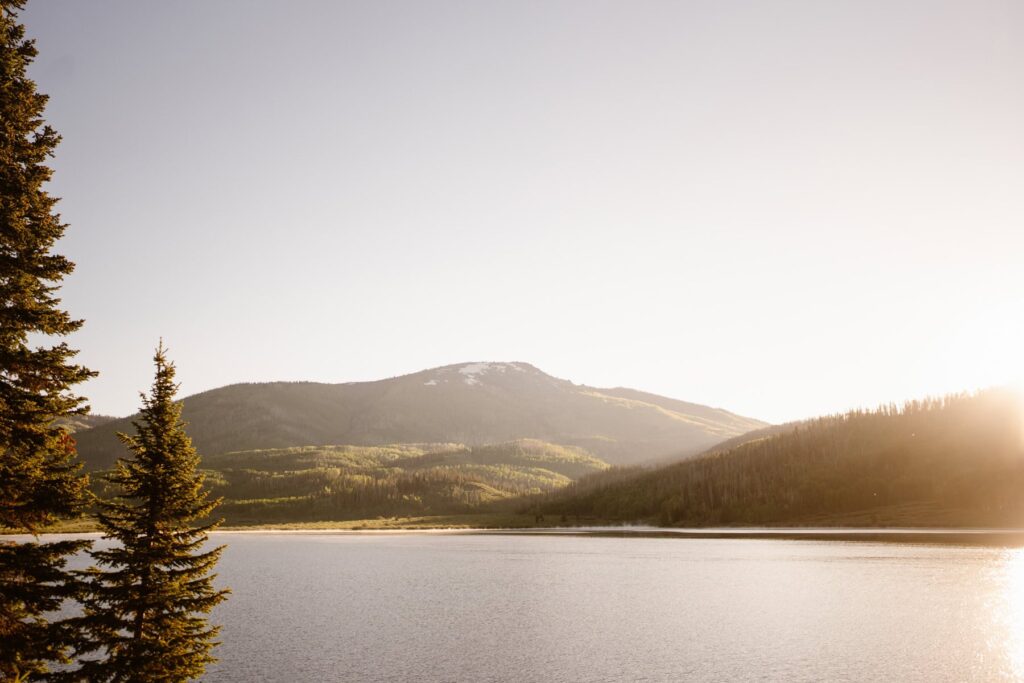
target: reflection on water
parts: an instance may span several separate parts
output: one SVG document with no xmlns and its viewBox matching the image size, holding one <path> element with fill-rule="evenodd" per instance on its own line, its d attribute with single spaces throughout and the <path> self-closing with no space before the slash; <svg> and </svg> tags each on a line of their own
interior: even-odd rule
<svg viewBox="0 0 1024 683">
<path fill-rule="evenodd" d="M 221 573 L 235 593 L 217 615 L 225 625 L 220 665 L 208 676 L 211 681 L 282 680 L 573 681 L 778 680 L 1010 680 L 1024 674 L 1024 554 L 1017 550 L 942 546 L 730 539 L 694 540 L 636 538 L 447 536 L 224 536 L 230 545 Z"/>
<path fill-rule="evenodd" d="M 994 594 L 995 598 L 992 605 L 993 623 L 993 632 L 999 636 L 990 646 L 997 651 L 1004 651 L 1009 662 L 1012 674 L 1016 679 L 1024 680 L 1024 549 L 1016 549 L 1005 552 L 999 573 L 1000 583 L 999 588 Z"/>
<path fill-rule="evenodd" d="M 231 598 L 213 613 L 223 626 L 220 662 L 208 672 L 208 681 L 676 681 L 680 680 L 911 681 L 1024 680 L 1024 549 L 789 540 L 425 535 L 304 535 L 223 533 L 215 540 L 230 544 L 219 567 L 219 583 L 233 588 Z"/>
</svg>

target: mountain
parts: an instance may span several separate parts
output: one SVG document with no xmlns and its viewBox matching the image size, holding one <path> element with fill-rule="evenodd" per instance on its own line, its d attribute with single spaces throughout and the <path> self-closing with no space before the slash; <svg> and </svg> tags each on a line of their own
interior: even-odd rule
<svg viewBox="0 0 1024 683">
<path fill-rule="evenodd" d="M 756 431 L 715 447 L 704 455 L 654 470 L 612 470 L 584 478 L 536 503 L 543 514 L 685 526 L 734 525 L 987 526 L 1024 527 L 1024 401 L 1012 391 L 995 390 L 911 402 L 900 408 L 889 406 L 873 411 L 860 411 Z"/>
<path fill-rule="evenodd" d="M 463 363 L 378 381 L 338 384 L 299 382 L 231 385 L 185 398 L 183 414 L 196 447 L 205 456 L 248 450 L 334 445 L 372 446 L 407 443 L 458 443 L 473 446 L 529 439 L 582 448 L 612 465 L 634 464 L 673 454 L 694 454 L 724 440 L 764 427 L 765 423 L 717 409 L 626 389 L 599 389 L 552 377 L 526 363 Z M 114 433 L 133 430 L 128 417 L 76 434 L 80 455 L 90 469 L 106 469 L 124 452 Z"/>
<path fill-rule="evenodd" d="M 56 422 L 57 425 L 64 428 L 68 433 L 77 433 L 104 424 L 116 421 L 118 418 L 111 416 L 92 414 L 84 415 L 73 415 L 63 418 L 59 418 Z"/>
</svg>

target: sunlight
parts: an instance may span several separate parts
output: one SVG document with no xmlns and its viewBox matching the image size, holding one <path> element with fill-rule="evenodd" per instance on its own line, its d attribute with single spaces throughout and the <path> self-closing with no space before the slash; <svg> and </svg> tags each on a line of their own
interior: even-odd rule
<svg viewBox="0 0 1024 683">
<path fill-rule="evenodd" d="M 1007 656 L 1015 678 L 1024 677 L 1024 550 L 1013 550 L 1008 558 L 1005 570 L 1006 574 L 1005 594 L 1006 640 L 1005 644 Z"/>
<path fill-rule="evenodd" d="M 1024 347 L 1024 320 L 1015 314 L 1016 303 L 1007 299 L 988 303 L 960 322 L 945 343 L 940 362 L 941 369 L 933 373 L 942 377 L 941 386 L 975 390 L 996 387 L 1007 389 L 1015 395 L 1017 401 L 1020 444 L 1024 449 L 1024 356 L 1021 352 Z"/>
<path fill-rule="evenodd" d="M 1003 645 L 1015 679 L 1024 678 L 1024 549 L 1015 549 L 1007 553 L 1004 571 L 1004 591 L 1001 597 L 1002 605 L 1002 618 L 1005 629 L 1005 641 Z"/>
<path fill-rule="evenodd" d="M 1010 390 L 1015 396 L 1018 408 L 1018 415 L 1020 442 L 1021 448 L 1024 449 L 1024 376 L 1019 376 L 1010 382 L 1008 386 Z"/>
<path fill-rule="evenodd" d="M 946 385 L 964 387 L 1011 386 L 1024 397 L 1024 357 L 1021 352 L 1024 347 L 1024 320 L 1016 314 L 1018 303 L 1013 297 L 988 302 L 984 307 L 980 306 L 962 319 L 949 332 L 949 336 L 943 345 L 941 374 Z"/>
</svg>

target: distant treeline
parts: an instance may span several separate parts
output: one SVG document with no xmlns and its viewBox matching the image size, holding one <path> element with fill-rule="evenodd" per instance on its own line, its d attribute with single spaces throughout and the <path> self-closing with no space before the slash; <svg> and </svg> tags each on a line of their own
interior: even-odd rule
<svg viewBox="0 0 1024 683">
<path fill-rule="evenodd" d="M 627 521 L 646 521 L 663 525 L 868 524 L 1024 525 L 1024 407 L 1019 397 L 1005 390 L 991 390 L 975 394 L 961 394 L 827 417 L 796 424 L 787 432 L 760 438 L 692 460 L 654 470 L 612 470 L 584 478 L 555 493 L 541 497 L 529 508 L 543 514 Z"/>
</svg>

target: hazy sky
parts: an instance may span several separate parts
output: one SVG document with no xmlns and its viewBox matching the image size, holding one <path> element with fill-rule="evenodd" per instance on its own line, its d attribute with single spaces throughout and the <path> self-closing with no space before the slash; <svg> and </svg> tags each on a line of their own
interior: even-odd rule
<svg viewBox="0 0 1024 683">
<path fill-rule="evenodd" d="M 35 0 L 22 15 L 41 52 L 31 73 L 51 99 L 46 118 L 63 134 L 51 188 L 70 227 L 60 249 L 79 265 L 62 289 L 65 303 L 87 325 L 70 340 L 100 377 L 84 387 L 96 413 L 128 414 L 150 382 L 152 349 L 164 336 L 187 394 L 239 381 L 300 380 L 334 382 L 375 379 L 466 360 L 521 360 L 578 383 L 631 386 L 775 421 L 1004 382 L 1023 374 L 1024 351 L 1024 2 L 926 1 L 489 2 L 175 2 Z"/>
</svg>

